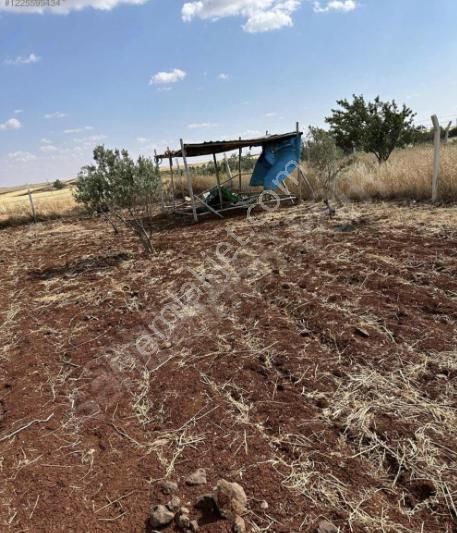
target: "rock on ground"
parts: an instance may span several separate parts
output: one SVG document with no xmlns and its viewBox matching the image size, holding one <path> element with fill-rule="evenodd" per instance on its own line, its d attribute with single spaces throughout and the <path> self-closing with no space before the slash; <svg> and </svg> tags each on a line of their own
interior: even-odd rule
<svg viewBox="0 0 457 533">
<path fill-rule="evenodd" d="M 157 505 L 152 509 L 150 517 L 150 524 L 152 528 L 161 527 L 165 526 L 171 523 L 175 517 L 175 513 L 168 510 L 166 506 L 162 505 Z"/>
<path fill-rule="evenodd" d="M 194 472 L 186 479 L 186 483 L 189 485 L 202 485 L 207 483 L 206 470 L 201 468 L 199 469 L 198 469 Z"/>
<path fill-rule="evenodd" d="M 319 522 L 317 529 L 317 533 L 338 533 L 338 528 L 332 523 L 326 520 L 323 520 Z"/>
<path fill-rule="evenodd" d="M 215 500 L 219 511 L 222 516 L 229 519 L 234 519 L 238 515 L 243 514 L 246 510 L 247 498 L 244 489 L 236 482 L 232 483 L 222 479 L 217 482 L 215 497 Z"/>
</svg>

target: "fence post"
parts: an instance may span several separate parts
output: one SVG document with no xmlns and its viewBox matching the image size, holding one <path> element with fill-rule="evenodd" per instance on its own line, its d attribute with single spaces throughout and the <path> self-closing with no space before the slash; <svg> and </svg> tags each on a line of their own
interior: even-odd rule
<svg viewBox="0 0 457 533">
<path fill-rule="evenodd" d="M 446 145 L 448 144 L 449 134 L 450 129 L 452 125 L 452 121 L 451 120 L 448 124 L 448 125 L 444 131 L 444 139 L 443 144 Z"/>
<path fill-rule="evenodd" d="M 29 185 L 27 185 L 27 187 L 28 195 L 32 213 L 34 223 L 38 223 L 37 222 L 35 207 L 33 201 L 32 194 Z"/>
<path fill-rule="evenodd" d="M 302 203 L 303 198 L 303 194 L 302 187 L 303 187 L 301 170 L 300 166 L 301 162 L 301 143 L 300 126 L 299 122 L 296 122 L 296 129 L 297 141 L 299 145 L 298 153 L 297 170 L 297 175 L 299 186 L 299 203 Z"/>
<path fill-rule="evenodd" d="M 440 151 L 441 133 L 441 129 L 439 123 L 438 117 L 434 114 L 431 118 L 433 124 L 434 132 L 434 150 L 433 165 L 432 188 L 432 202 L 436 202 L 437 198 L 437 193 L 438 181 L 440 165 Z"/>
<path fill-rule="evenodd" d="M 154 152 L 154 156 L 156 169 L 156 172 L 159 178 L 160 194 L 161 209 L 163 213 L 165 211 L 164 190 L 162 178 L 160 171 L 159 164 L 159 159 L 157 156 L 157 151 L 155 148 Z"/>
</svg>

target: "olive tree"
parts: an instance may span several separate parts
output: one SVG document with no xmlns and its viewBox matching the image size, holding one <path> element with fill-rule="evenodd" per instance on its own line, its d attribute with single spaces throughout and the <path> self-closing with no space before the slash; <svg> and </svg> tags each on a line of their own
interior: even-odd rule
<svg viewBox="0 0 457 533">
<path fill-rule="evenodd" d="M 160 188 L 160 181 L 155 165 L 151 159 L 140 156 L 136 162 L 132 160 L 126 150 L 116 150 L 107 149 L 103 146 L 97 146 L 93 152 L 94 164 L 83 167 L 79 174 L 74 194 L 76 201 L 84 205 L 90 212 L 104 215 L 117 231 L 115 221 L 119 221 L 135 233 L 148 254 L 154 251 L 151 239 L 151 232 L 146 223 L 152 215 L 158 199 Z"/>
</svg>

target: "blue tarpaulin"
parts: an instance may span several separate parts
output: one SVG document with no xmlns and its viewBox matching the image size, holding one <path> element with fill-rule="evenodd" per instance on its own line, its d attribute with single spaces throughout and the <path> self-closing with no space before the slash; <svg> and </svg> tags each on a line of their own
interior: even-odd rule
<svg viewBox="0 0 457 533">
<path fill-rule="evenodd" d="M 285 139 L 278 140 L 277 142 L 266 144 L 263 149 L 254 169 L 250 182 L 250 186 L 263 186 L 264 190 L 274 190 L 295 170 L 299 163 L 301 147 L 301 134 Z"/>
</svg>

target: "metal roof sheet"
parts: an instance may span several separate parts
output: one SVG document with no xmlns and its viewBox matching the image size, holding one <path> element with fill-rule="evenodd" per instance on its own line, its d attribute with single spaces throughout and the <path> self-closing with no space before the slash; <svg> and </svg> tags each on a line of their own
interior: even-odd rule
<svg viewBox="0 0 457 533">
<path fill-rule="evenodd" d="M 296 131 L 284 134 L 270 135 L 255 138 L 217 141 L 213 141 L 195 144 L 184 144 L 184 148 L 186 157 L 192 157 L 216 154 L 236 150 L 240 148 L 263 146 L 293 137 L 297 135 Z M 160 159 L 165 159 L 170 157 L 182 157 L 182 150 L 174 150 L 155 156 Z M 303 132 L 297 132 L 301 136 Z"/>
</svg>

